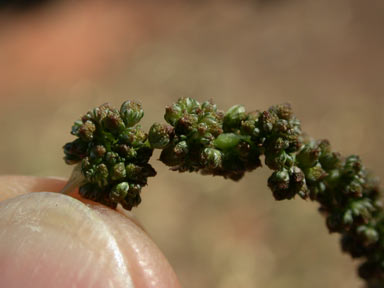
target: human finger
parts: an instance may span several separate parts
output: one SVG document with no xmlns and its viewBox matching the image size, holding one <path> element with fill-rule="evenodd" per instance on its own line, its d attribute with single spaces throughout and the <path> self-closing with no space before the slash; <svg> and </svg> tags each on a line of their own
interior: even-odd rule
<svg viewBox="0 0 384 288">
<path fill-rule="evenodd" d="M 20 176 L 0 177 L 0 195 L 8 195 L 8 199 L 0 202 L 0 287 L 163 287 L 179 287 L 177 277 L 163 255 L 147 234 L 128 217 L 109 208 L 89 202 L 85 204 L 74 198 L 63 194 L 48 192 L 37 192 L 48 188 L 57 192 L 66 183 L 61 179 L 45 179 Z M 13 187 L 12 182 L 17 183 Z M 30 191 L 35 193 L 26 193 Z"/>
</svg>

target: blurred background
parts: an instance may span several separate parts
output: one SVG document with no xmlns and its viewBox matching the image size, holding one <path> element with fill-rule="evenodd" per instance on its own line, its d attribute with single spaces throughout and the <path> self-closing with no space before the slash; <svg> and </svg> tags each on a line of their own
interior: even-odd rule
<svg viewBox="0 0 384 288">
<path fill-rule="evenodd" d="M 117 106 L 127 98 L 142 101 L 146 115 L 141 123 L 146 130 L 153 122 L 162 120 L 164 107 L 182 96 L 190 96 L 202 101 L 212 99 L 224 110 L 235 104 L 243 104 L 250 110 L 265 109 L 274 104 L 285 102 L 291 103 L 306 132 L 314 137 L 329 139 L 335 149 L 345 155 L 358 153 L 366 165 L 382 177 L 384 173 L 383 143 L 384 35 L 384 1 L 332 0 L 185 1 L 180 0 L 152 1 L 87 0 L 69 1 L 47 1 L 0 1 L 0 173 L 68 177 L 72 168 L 63 163 L 62 145 L 73 139 L 69 133 L 72 123 L 90 108 L 108 101 Z M 270 171 L 264 167 L 236 183 L 216 177 L 205 177 L 195 174 L 179 174 L 170 171 L 157 160 L 159 153 L 155 152 L 152 163 L 159 173 L 142 192 L 143 202 L 134 212 L 172 264 L 184 287 L 217 287 L 221 288 L 266 287 L 272 288 L 301 287 L 361 287 L 362 283 L 355 274 L 356 263 L 340 252 L 338 235 L 329 235 L 315 203 L 299 200 L 275 202 L 266 184 Z"/>
</svg>

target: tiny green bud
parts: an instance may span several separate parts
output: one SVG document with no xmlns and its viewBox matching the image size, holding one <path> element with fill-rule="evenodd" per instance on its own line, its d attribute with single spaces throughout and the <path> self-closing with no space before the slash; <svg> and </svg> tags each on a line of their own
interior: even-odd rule
<svg viewBox="0 0 384 288">
<path fill-rule="evenodd" d="M 270 108 L 272 110 L 276 113 L 279 118 L 286 120 L 290 120 L 293 114 L 291 106 L 289 103 L 285 103 L 285 104 L 276 105 Z"/>
<path fill-rule="evenodd" d="M 109 112 L 105 118 L 103 120 L 104 127 L 113 133 L 117 133 L 121 131 L 121 130 L 125 128 L 125 126 L 124 122 L 120 116 L 117 111 L 109 111 Z"/>
<path fill-rule="evenodd" d="M 288 133 L 289 127 L 289 122 L 287 120 L 283 119 L 278 119 L 275 124 L 276 130 L 280 133 Z"/>
<path fill-rule="evenodd" d="M 281 152 L 277 154 L 271 153 L 266 153 L 265 158 L 265 164 L 270 168 L 276 170 L 276 169 L 280 169 L 284 167 L 288 159 L 288 157 L 290 157 L 283 149 Z"/>
<path fill-rule="evenodd" d="M 287 170 L 283 169 L 283 170 L 276 171 L 269 177 L 268 181 L 268 185 L 272 191 L 275 198 L 277 200 L 291 199 L 294 195 L 295 194 L 290 192 L 292 191 L 289 191 L 290 178 L 289 174 Z"/>
<path fill-rule="evenodd" d="M 212 115 L 207 115 L 207 116 L 203 118 L 198 122 L 206 124 L 208 127 L 217 125 L 218 123 L 216 118 Z"/>
<path fill-rule="evenodd" d="M 205 146 L 212 146 L 210 145 L 215 138 L 211 133 L 208 132 L 206 133 L 200 137 L 200 144 L 204 145 Z"/>
<path fill-rule="evenodd" d="M 338 169 L 335 169 L 331 170 L 327 170 L 327 174 L 328 174 L 325 179 L 329 186 L 334 187 L 336 187 L 338 184 L 340 180 L 340 170 Z"/>
<path fill-rule="evenodd" d="M 96 145 L 96 146 L 92 148 L 90 154 L 90 158 L 94 159 L 98 159 L 103 157 L 104 156 L 106 152 L 106 148 L 102 145 Z"/>
<path fill-rule="evenodd" d="M 309 168 L 315 166 L 319 158 L 320 154 L 320 149 L 311 147 L 310 143 L 306 145 L 304 145 L 300 152 L 297 154 L 296 158 L 299 163 L 301 167 L 307 167 Z"/>
<path fill-rule="evenodd" d="M 262 127 L 263 132 L 268 133 L 272 132 L 273 129 L 275 124 L 278 119 L 277 116 L 269 111 L 264 111 L 264 112 L 260 114 L 259 119 L 261 129 Z"/>
<path fill-rule="evenodd" d="M 82 117 L 82 121 L 84 122 L 88 120 L 94 121 L 95 123 L 100 124 L 101 124 L 103 120 L 107 115 L 110 109 L 114 109 L 107 103 L 104 103 L 104 104 L 100 106 L 95 108 Z"/>
<path fill-rule="evenodd" d="M 132 163 L 130 163 L 125 167 L 127 178 L 130 179 L 135 180 L 140 175 L 141 169 L 140 167 Z"/>
<path fill-rule="evenodd" d="M 223 125 L 225 130 L 229 131 L 232 129 L 239 129 L 241 124 L 241 121 L 245 120 L 247 116 L 246 115 L 244 106 L 240 105 L 236 105 L 229 108 L 224 117 L 224 120 Z"/>
<path fill-rule="evenodd" d="M 183 156 L 187 154 L 188 152 L 188 145 L 186 141 L 182 141 L 180 142 L 176 145 L 174 149 L 174 153 L 177 155 Z"/>
<path fill-rule="evenodd" d="M 202 165 L 206 167 L 206 168 L 213 169 L 220 167 L 222 163 L 222 154 L 219 150 L 211 148 L 205 148 L 202 153 L 201 156 L 201 161 Z"/>
<path fill-rule="evenodd" d="M 143 144 L 147 139 L 147 134 L 142 130 L 141 130 L 139 126 L 136 126 L 132 128 L 128 128 L 121 132 L 119 135 L 120 140 L 125 144 L 135 147 L 143 145 Z"/>
<path fill-rule="evenodd" d="M 140 191 L 141 193 L 141 186 L 137 184 L 134 184 L 130 183 L 128 192 L 123 200 L 120 202 L 124 209 L 130 210 L 134 207 L 138 206 L 141 202 Z"/>
<path fill-rule="evenodd" d="M 273 150 L 278 151 L 282 151 L 280 150 L 287 149 L 289 146 L 289 141 L 286 140 L 281 137 L 280 137 L 276 139 L 273 144 Z"/>
<path fill-rule="evenodd" d="M 144 112 L 140 103 L 139 103 L 129 100 L 124 102 L 121 106 L 120 111 L 121 118 L 122 118 L 127 127 L 131 127 L 138 123 L 144 115 Z"/>
<path fill-rule="evenodd" d="M 347 177 L 349 176 L 349 177 L 353 178 L 355 174 L 359 173 L 360 172 L 362 168 L 362 164 L 360 159 L 359 157 L 355 155 L 351 155 L 346 158 L 345 161 L 343 174 Z"/>
<path fill-rule="evenodd" d="M 358 200 L 353 200 L 350 205 L 350 209 L 352 212 L 354 217 L 358 217 L 362 219 L 365 223 L 368 223 L 372 217 L 372 212 L 374 212 L 375 208 L 371 202 L 366 198 Z"/>
<path fill-rule="evenodd" d="M 93 133 L 94 133 L 96 129 L 95 125 L 92 121 L 88 120 L 76 129 L 74 133 L 76 133 L 75 135 L 80 137 L 82 140 L 87 141 L 91 141 L 93 138 Z"/>
<path fill-rule="evenodd" d="M 339 153 L 334 152 L 327 154 L 323 154 L 319 159 L 322 166 L 325 170 L 334 169 L 339 167 L 341 162 L 341 156 Z"/>
<path fill-rule="evenodd" d="M 202 123 L 200 122 L 197 126 L 197 132 L 201 135 L 203 136 L 208 130 L 208 125 L 206 123 Z"/>
<path fill-rule="evenodd" d="M 361 198 L 363 195 L 363 188 L 361 184 L 358 180 L 353 180 L 350 184 L 346 186 L 345 193 L 353 195 L 354 197 Z"/>
<path fill-rule="evenodd" d="M 113 165 L 117 163 L 122 161 L 122 159 L 117 152 L 107 152 L 105 157 L 105 161 L 110 165 Z"/>
<path fill-rule="evenodd" d="M 125 164 L 122 162 L 115 164 L 112 169 L 110 173 L 111 179 L 114 180 L 118 180 L 126 177 L 126 175 Z"/>
<path fill-rule="evenodd" d="M 187 134 L 191 132 L 197 125 L 198 121 L 198 116 L 193 114 L 186 114 L 178 120 L 175 126 L 175 129 L 176 133 L 181 134 Z"/>
<path fill-rule="evenodd" d="M 379 239 L 379 235 L 377 231 L 371 227 L 363 225 L 362 225 L 357 228 L 357 233 L 362 237 L 366 246 L 376 243 Z"/>
<path fill-rule="evenodd" d="M 105 187 L 108 183 L 108 175 L 109 175 L 107 166 L 106 165 L 102 163 L 94 167 L 87 167 L 83 165 L 83 166 L 82 170 L 84 175 L 89 182 L 96 184 L 100 187 Z"/>
<path fill-rule="evenodd" d="M 172 106 L 168 106 L 166 107 L 166 111 L 164 117 L 164 118 L 167 122 L 173 126 L 175 126 L 175 125 L 177 122 L 182 116 L 183 115 L 182 110 L 178 105 L 174 104 Z"/>
<path fill-rule="evenodd" d="M 332 151 L 331 152 L 331 147 L 330 142 L 326 139 L 322 139 L 318 141 L 317 140 L 317 145 L 320 150 L 322 155 L 326 155 L 331 153 Z"/>
<path fill-rule="evenodd" d="M 315 183 L 323 179 L 327 176 L 327 173 L 320 167 L 322 166 L 316 166 L 307 170 L 306 177 L 307 181 L 311 183 Z"/>
<path fill-rule="evenodd" d="M 92 166 L 91 162 L 90 157 L 86 157 L 82 160 L 81 165 L 82 169 L 88 169 L 92 168 Z"/>
<path fill-rule="evenodd" d="M 117 203 L 121 202 L 127 195 L 129 190 L 129 186 L 128 182 L 121 182 L 112 188 L 110 192 L 110 196 L 111 200 Z"/>
<path fill-rule="evenodd" d="M 135 148 L 129 146 L 125 144 L 122 144 L 118 145 L 116 150 L 121 157 L 131 160 L 135 158 L 137 156 L 137 152 L 136 152 Z"/>
<path fill-rule="evenodd" d="M 177 105 L 181 107 L 185 112 L 191 113 L 195 113 L 197 108 L 198 110 L 200 107 L 200 105 L 198 101 L 192 98 L 188 97 L 182 97 L 184 98 L 180 98 L 176 104 Z"/>
<path fill-rule="evenodd" d="M 163 125 L 159 123 L 154 123 L 151 127 L 149 131 L 148 138 L 150 145 L 154 148 L 161 149 L 168 145 L 170 141 L 170 135 L 173 131 L 173 128 L 167 125 Z"/>
<path fill-rule="evenodd" d="M 78 134 L 79 130 L 82 126 L 87 120 L 86 118 L 84 121 L 79 120 L 75 121 L 73 125 L 72 124 L 71 133 L 73 135 L 78 136 Z"/>
<path fill-rule="evenodd" d="M 214 105 L 211 101 L 203 101 L 205 102 L 201 103 L 201 110 L 202 108 L 205 112 L 209 113 L 207 112 L 215 112 L 217 111 L 217 107 L 215 103 Z"/>
<path fill-rule="evenodd" d="M 241 131 L 244 133 L 249 135 L 253 137 L 259 137 L 260 133 L 260 129 L 256 126 L 256 121 L 253 119 L 247 119 L 249 120 L 242 121 L 241 126 Z"/>
</svg>

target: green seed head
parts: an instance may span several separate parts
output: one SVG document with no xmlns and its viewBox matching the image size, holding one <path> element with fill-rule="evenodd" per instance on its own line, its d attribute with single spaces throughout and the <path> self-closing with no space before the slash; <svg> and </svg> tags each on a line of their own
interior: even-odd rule
<svg viewBox="0 0 384 288">
<path fill-rule="evenodd" d="M 375 243 L 379 240 L 379 235 L 377 231 L 373 228 L 368 226 L 362 225 L 357 228 L 357 234 L 361 236 L 363 240 L 364 244 L 368 246 Z"/>
<path fill-rule="evenodd" d="M 102 122 L 105 129 L 112 133 L 118 133 L 124 129 L 125 127 L 124 121 L 123 120 L 120 116 L 119 112 L 115 109 L 111 110 L 109 110 L 106 116 L 103 120 Z"/>
<path fill-rule="evenodd" d="M 345 158 L 333 151 L 327 140 L 315 141 L 302 134 L 300 122 L 293 114 L 291 107 L 287 104 L 273 106 L 266 111 L 249 113 L 240 105 L 233 106 L 225 113 L 217 109 L 216 105 L 209 101 L 201 103 L 191 98 L 181 98 L 175 103 L 167 107 L 164 116 L 169 125 L 153 123 L 148 136 L 137 123 L 143 116 L 141 105 L 131 101 L 125 101 L 118 111 L 106 103 L 90 111 L 74 123 L 71 133 L 78 138 L 64 146 L 65 160 L 68 164 L 80 163 L 81 170 L 84 180 L 79 190 L 82 196 L 115 208 L 118 203 L 126 209 L 131 209 L 141 202 L 141 188 L 147 184 L 147 178 L 156 175 L 155 171 L 148 163 L 154 148 L 162 149 L 159 159 L 173 170 L 181 172 L 199 172 L 210 175 L 218 175 L 237 181 L 248 171 L 252 171 L 261 165 L 260 157 L 264 155 L 266 165 L 274 171 L 268 180 L 268 184 L 276 200 L 293 199 L 296 194 L 305 199 L 316 200 L 320 205 L 319 209 L 326 217 L 329 231 L 341 233 L 343 250 L 355 257 L 364 258 L 359 270 L 360 275 L 367 280 L 369 288 L 384 287 L 384 213 L 380 198 L 381 191 L 377 179 L 366 170 L 358 156 L 353 155 Z"/>
<path fill-rule="evenodd" d="M 158 123 L 154 123 L 151 127 L 149 131 L 148 138 L 149 142 L 153 148 L 161 149 L 165 147 L 169 144 L 170 140 L 170 138 L 173 132 L 173 128 L 167 125 L 165 125 Z"/>
<path fill-rule="evenodd" d="M 307 167 L 309 168 L 314 166 L 317 164 L 320 157 L 320 149 L 316 147 L 312 147 L 311 143 L 306 145 L 304 145 L 300 152 L 297 154 L 296 158 L 301 167 Z"/>
<path fill-rule="evenodd" d="M 247 118 L 247 113 L 246 115 L 244 106 L 240 105 L 235 105 L 230 108 L 226 113 L 224 117 L 224 121 L 223 125 L 225 130 L 227 131 L 231 131 L 233 129 L 239 129 L 241 125 L 241 122 Z"/>
<path fill-rule="evenodd" d="M 110 196 L 111 200 L 117 203 L 119 203 L 123 201 L 127 195 L 129 190 L 129 186 L 128 182 L 121 182 L 112 188 L 110 192 Z"/>
<path fill-rule="evenodd" d="M 111 179 L 114 180 L 118 180 L 122 179 L 126 177 L 125 163 L 123 162 L 121 162 L 114 165 L 111 170 Z"/>
<path fill-rule="evenodd" d="M 92 121 L 88 120 L 80 125 L 79 123 L 75 123 L 75 124 L 72 129 L 72 134 L 79 137 L 83 140 L 87 142 L 91 141 L 93 139 L 93 135 L 96 129 L 96 127 L 94 123 Z"/>
<path fill-rule="evenodd" d="M 121 105 L 120 112 L 121 117 L 127 127 L 131 127 L 135 125 L 141 120 L 144 115 L 144 112 L 140 103 L 139 103 L 127 100 L 129 101 L 126 101 Z"/>
<path fill-rule="evenodd" d="M 289 173 L 288 171 L 284 169 L 284 170 L 277 171 L 272 174 L 268 180 L 268 185 L 272 191 L 275 198 L 277 200 L 291 199 L 295 194 L 293 191 L 290 191 L 290 178 Z"/>
<path fill-rule="evenodd" d="M 184 98 L 180 98 L 177 102 L 176 105 L 180 107 L 181 110 L 190 114 L 194 114 L 198 108 L 199 109 L 200 109 L 200 105 L 199 102 L 192 98 L 188 97 L 182 97 Z"/>
<path fill-rule="evenodd" d="M 82 196 L 115 208 L 118 203 L 130 209 L 140 203 L 141 199 L 138 194 L 147 183 L 147 178 L 157 174 L 148 162 L 153 150 L 147 141 L 147 134 L 137 124 L 144 114 L 140 104 L 132 101 L 125 101 L 121 107 L 120 111 L 107 104 L 102 105 L 92 110 L 82 117 L 80 121 L 76 121 L 72 129 L 72 134 L 79 137 L 64 146 L 65 162 L 71 164 L 81 162 L 81 173 L 84 178 L 84 184 L 79 187 Z M 127 187 L 128 183 L 135 186 L 136 194 L 127 202 L 122 193 Z M 134 172 L 125 168 L 135 166 Z"/>
<path fill-rule="evenodd" d="M 202 165 L 210 169 L 214 169 L 220 167 L 222 164 L 222 154 L 219 150 L 211 148 L 205 148 L 202 153 L 201 155 L 201 159 Z"/>
<path fill-rule="evenodd" d="M 182 117 L 183 113 L 181 107 L 175 104 L 174 105 L 166 107 L 166 111 L 164 117 L 164 118 L 167 122 L 173 126 L 177 123 L 178 120 Z"/>
</svg>

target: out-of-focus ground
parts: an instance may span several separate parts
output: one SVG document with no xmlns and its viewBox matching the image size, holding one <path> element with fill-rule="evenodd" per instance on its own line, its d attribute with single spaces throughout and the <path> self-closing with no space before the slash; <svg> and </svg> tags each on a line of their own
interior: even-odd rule
<svg viewBox="0 0 384 288">
<path fill-rule="evenodd" d="M 383 178 L 384 172 L 382 147 L 384 143 L 383 126 L 384 17 L 382 1 L 296 1 L 292 0 L 246 1 L 217 1 L 158 4 L 154 2 L 144 5 L 114 1 L 88 1 L 63 4 L 21 14 L 0 14 L 0 128 L 1 134 L 0 157 L 0 174 L 52 175 L 68 177 L 71 169 L 62 162 L 62 145 L 73 139 L 69 133 L 73 121 L 90 108 L 107 101 L 117 105 L 128 98 L 142 101 L 146 113 L 142 126 L 148 130 L 152 122 L 162 120 L 164 106 L 183 96 L 191 96 L 201 100 L 212 99 L 224 110 L 235 104 L 244 104 L 249 110 L 266 108 L 277 103 L 290 102 L 308 134 L 318 138 L 329 138 L 335 150 L 346 154 L 358 153 L 366 165 Z M 330 287 L 351 288 L 363 286 L 355 272 L 356 263 L 341 253 L 337 235 L 329 235 L 315 204 L 298 199 L 281 202 L 275 202 L 266 184 L 270 172 L 266 167 L 247 176 L 238 183 L 218 178 L 171 172 L 160 163 L 156 152 L 152 162 L 159 173 L 142 192 L 143 203 L 134 212 L 173 265 L 184 287 L 217 287 L 221 288 L 244 287 L 286 288 L 291 287 Z"/>
</svg>

